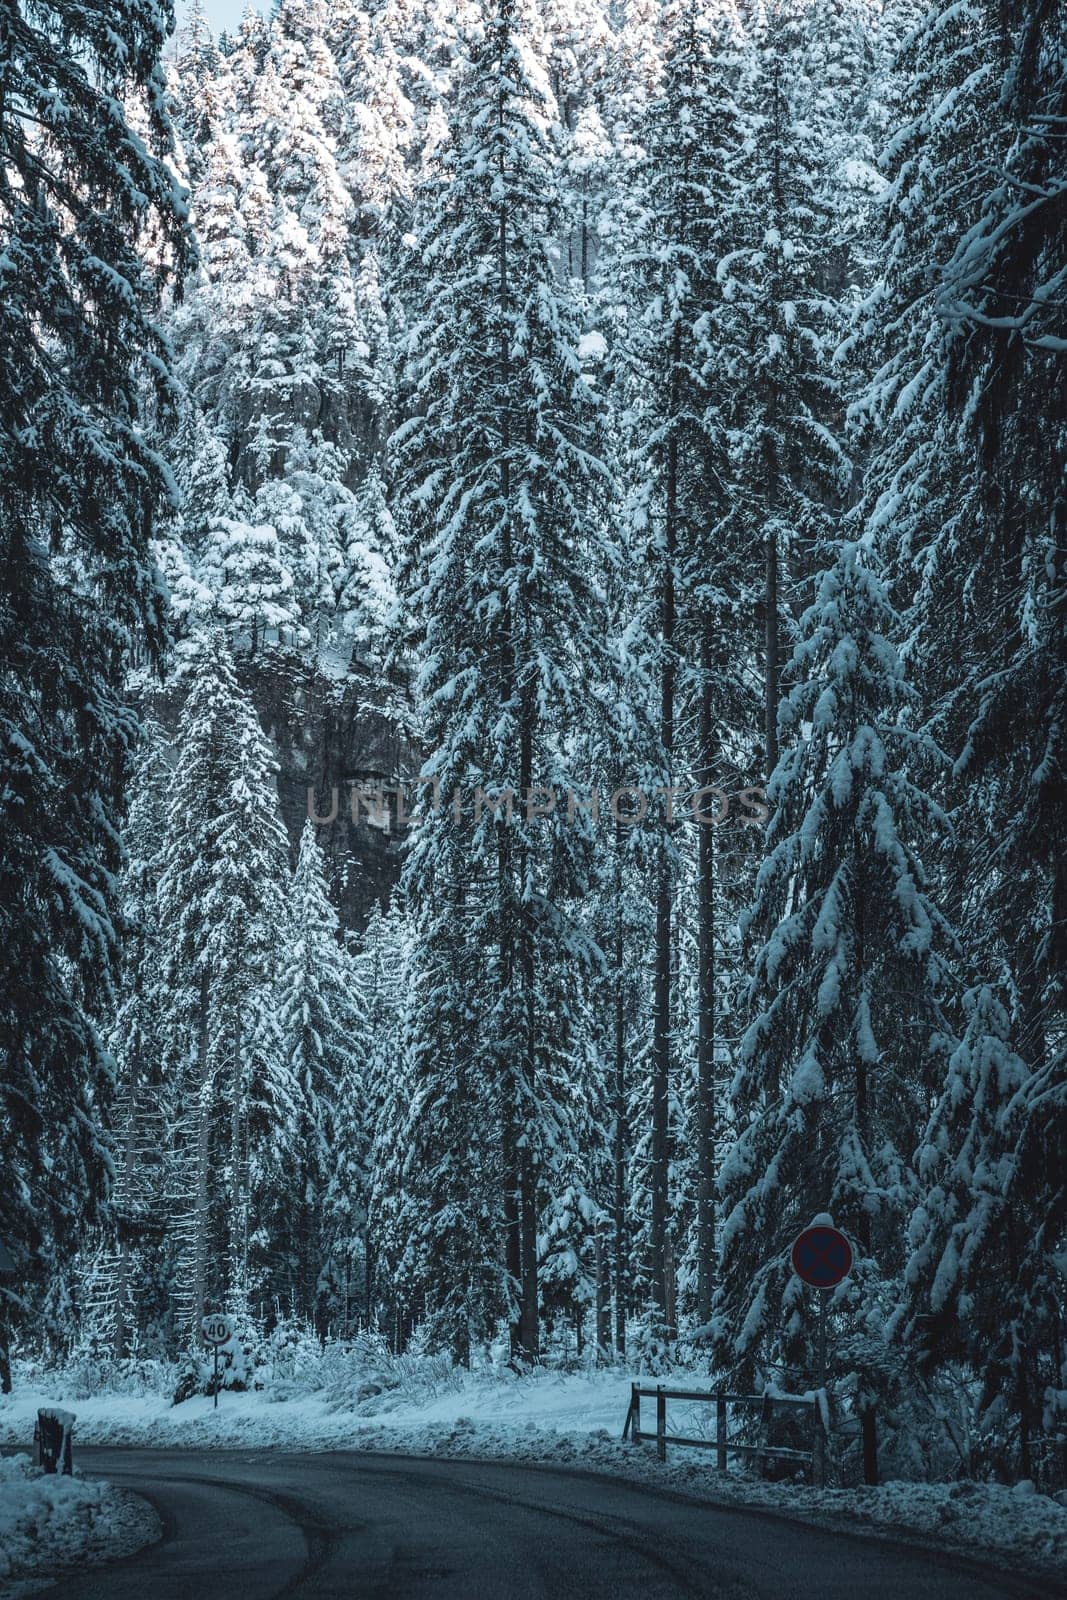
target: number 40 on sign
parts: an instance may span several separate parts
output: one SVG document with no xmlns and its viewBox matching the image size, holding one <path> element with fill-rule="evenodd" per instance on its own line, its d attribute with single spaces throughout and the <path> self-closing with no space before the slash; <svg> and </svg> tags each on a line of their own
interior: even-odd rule
<svg viewBox="0 0 1067 1600">
<path fill-rule="evenodd" d="M 214 1408 L 218 1408 L 219 1376 L 218 1358 L 220 1346 L 226 1343 L 234 1336 L 234 1326 L 232 1318 L 219 1313 L 212 1313 L 203 1317 L 201 1324 L 202 1335 L 206 1344 L 214 1346 Z"/>
</svg>

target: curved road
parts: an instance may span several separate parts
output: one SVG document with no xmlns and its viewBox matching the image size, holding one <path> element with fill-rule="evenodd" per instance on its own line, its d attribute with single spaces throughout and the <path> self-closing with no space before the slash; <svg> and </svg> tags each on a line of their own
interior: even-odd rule
<svg viewBox="0 0 1067 1600">
<path fill-rule="evenodd" d="M 255 1451 L 81 1448 L 80 1467 L 143 1494 L 157 1508 L 165 1527 L 162 1541 L 119 1563 L 57 1579 L 64 1600 L 297 1600 L 619 1600 L 672 1600 L 700 1596 L 702 1600 L 1050 1600 L 1054 1589 L 920 1550 L 812 1527 L 767 1514 L 715 1507 L 602 1476 L 522 1466 L 353 1453 L 295 1454 Z"/>
</svg>

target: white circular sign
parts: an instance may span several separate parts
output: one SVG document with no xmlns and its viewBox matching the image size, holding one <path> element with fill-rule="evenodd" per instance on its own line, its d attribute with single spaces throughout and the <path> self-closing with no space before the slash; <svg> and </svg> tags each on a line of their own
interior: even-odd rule
<svg viewBox="0 0 1067 1600">
<path fill-rule="evenodd" d="M 221 1345 L 225 1343 L 233 1336 L 234 1326 L 231 1318 L 223 1314 L 215 1313 L 204 1317 L 201 1324 L 203 1337 L 208 1344 L 215 1345 Z"/>
</svg>

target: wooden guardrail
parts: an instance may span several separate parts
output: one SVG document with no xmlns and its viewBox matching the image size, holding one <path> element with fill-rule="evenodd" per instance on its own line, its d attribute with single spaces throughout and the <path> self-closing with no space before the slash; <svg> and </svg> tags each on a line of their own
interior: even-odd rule
<svg viewBox="0 0 1067 1600">
<path fill-rule="evenodd" d="M 824 1436 L 820 1409 L 815 1398 L 739 1395 L 718 1391 L 707 1392 L 669 1389 L 662 1386 L 644 1388 L 635 1383 L 631 1385 L 631 1397 L 622 1436 L 634 1442 L 655 1441 L 659 1460 L 666 1461 L 666 1445 L 715 1450 L 717 1470 L 725 1472 L 729 1455 L 736 1455 L 799 1462 L 810 1468 L 813 1483 L 821 1488 L 824 1480 Z M 730 1406 L 759 1407 L 762 1421 L 767 1421 L 770 1407 L 793 1408 L 811 1412 L 811 1448 L 801 1449 L 768 1443 L 752 1444 L 730 1437 L 728 1430 L 728 1410 Z M 715 1433 L 713 1438 L 697 1438 L 668 1434 L 666 1408 L 668 1400 L 715 1405 Z M 654 1433 L 641 1430 L 641 1398 L 655 1399 L 656 1403 L 656 1428 Z"/>
</svg>

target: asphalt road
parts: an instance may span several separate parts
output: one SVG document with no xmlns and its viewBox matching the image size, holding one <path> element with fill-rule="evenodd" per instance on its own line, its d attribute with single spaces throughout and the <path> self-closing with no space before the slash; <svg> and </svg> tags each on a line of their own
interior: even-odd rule
<svg viewBox="0 0 1067 1600">
<path fill-rule="evenodd" d="M 165 1527 L 162 1541 L 119 1563 L 77 1574 L 66 1571 L 57 1584 L 63 1600 L 389 1600 L 614 1600 L 640 1596 L 642 1600 L 1001 1600 L 1050 1600 L 1053 1589 L 922 1550 L 830 1531 L 762 1513 L 717 1508 L 605 1477 L 523 1466 L 350 1453 L 309 1453 L 80 1448 L 79 1466 L 142 1493 L 156 1507 Z"/>
</svg>

